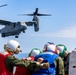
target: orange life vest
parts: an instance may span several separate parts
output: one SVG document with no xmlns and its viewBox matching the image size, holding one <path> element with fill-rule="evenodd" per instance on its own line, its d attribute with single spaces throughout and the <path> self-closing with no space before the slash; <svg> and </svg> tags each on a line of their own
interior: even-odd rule
<svg viewBox="0 0 76 75">
<path fill-rule="evenodd" d="M 0 53 L 0 75 L 13 75 L 13 72 L 10 72 L 6 67 L 5 63 L 6 57 L 10 55 L 9 53 L 5 52 L 4 53 Z"/>
<path fill-rule="evenodd" d="M 17 65 L 16 70 L 14 75 L 31 75 L 31 72 L 26 68 L 19 66 L 18 67 Z M 31 56 L 27 58 L 24 58 L 24 60 L 34 60 L 34 58 L 35 57 Z"/>
</svg>

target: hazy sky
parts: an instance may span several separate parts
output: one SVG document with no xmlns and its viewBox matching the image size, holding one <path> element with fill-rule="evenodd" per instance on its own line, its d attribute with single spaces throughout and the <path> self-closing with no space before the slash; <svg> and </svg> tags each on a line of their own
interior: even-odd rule
<svg viewBox="0 0 76 75">
<path fill-rule="evenodd" d="M 22 51 L 24 52 L 22 53 L 28 52 L 33 48 L 38 48 L 43 49 L 44 44 L 47 42 L 53 42 L 57 45 L 58 44 L 62 44 L 66 45 L 66 46 L 68 50 L 68 51 L 72 51 L 76 46 L 76 0 L 0 0 L 0 5 L 7 4 L 8 4 L 8 6 L 0 8 L 0 19 L 2 19 L 11 21 L 15 22 L 13 21 L 26 21 L 24 22 L 31 21 L 32 19 L 32 17 L 28 16 L 18 16 L 18 14 L 26 14 L 33 13 L 35 10 L 35 8 L 39 8 L 39 12 L 42 13 L 47 14 L 45 13 L 50 14 L 52 14 L 52 16 L 47 16 L 39 17 L 40 23 L 39 28 L 39 32 L 36 32 L 35 33 L 33 25 L 32 27 L 28 27 L 28 30 L 27 28 L 26 33 L 22 33 L 20 34 L 18 39 L 13 36 L 8 37 L 4 38 L 3 39 L 0 35 L 0 51 L 4 50 L 3 49 L 4 43 L 5 43 L 10 40 L 13 39 L 14 39 L 20 42 Z M 0 26 L 0 30 L 2 27 L 3 26 Z"/>
</svg>

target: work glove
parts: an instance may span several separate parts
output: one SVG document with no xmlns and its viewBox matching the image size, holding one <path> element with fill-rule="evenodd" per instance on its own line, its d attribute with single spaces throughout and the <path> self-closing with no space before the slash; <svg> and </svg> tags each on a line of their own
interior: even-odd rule
<svg viewBox="0 0 76 75">
<path fill-rule="evenodd" d="M 39 66 L 43 69 L 48 69 L 50 66 L 50 64 L 46 62 L 44 63 L 36 62 L 37 65 L 41 65 Z"/>
<path fill-rule="evenodd" d="M 42 69 L 47 69 L 51 66 L 50 65 L 49 63 L 44 63 L 40 64 L 40 65 Z"/>
</svg>

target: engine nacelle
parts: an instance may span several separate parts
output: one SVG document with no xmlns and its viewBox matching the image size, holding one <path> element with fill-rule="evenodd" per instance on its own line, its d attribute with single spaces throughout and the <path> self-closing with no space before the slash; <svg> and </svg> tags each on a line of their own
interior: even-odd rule
<svg viewBox="0 0 76 75">
<path fill-rule="evenodd" d="M 34 29 L 36 32 L 39 31 L 39 24 L 34 23 Z"/>
</svg>

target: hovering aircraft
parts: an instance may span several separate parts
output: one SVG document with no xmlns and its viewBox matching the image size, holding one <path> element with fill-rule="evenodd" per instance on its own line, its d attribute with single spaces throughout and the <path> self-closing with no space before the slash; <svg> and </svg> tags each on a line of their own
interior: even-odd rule
<svg viewBox="0 0 76 75">
<path fill-rule="evenodd" d="M 15 38 L 19 38 L 18 37 L 21 32 L 25 33 L 25 31 L 27 28 L 27 26 L 33 26 L 34 24 L 34 28 L 35 32 L 39 31 L 39 20 L 38 16 L 51 16 L 51 14 L 42 14 L 38 13 L 38 8 L 36 8 L 35 12 L 32 14 L 19 14 L 25 16 L 26 15 L 30 16 L 34 16 L 33 17 L 32 21 L 24 22 L 19 22 L 21 21 L 17 22 L 13 22 L 4 20 L 0 20 L 0 25 L 5 25 L 3 26 L 5 27 L 0 30 L 1 36 L 2 37 L 11 36 L 15 36 Z"/>
</svg>

